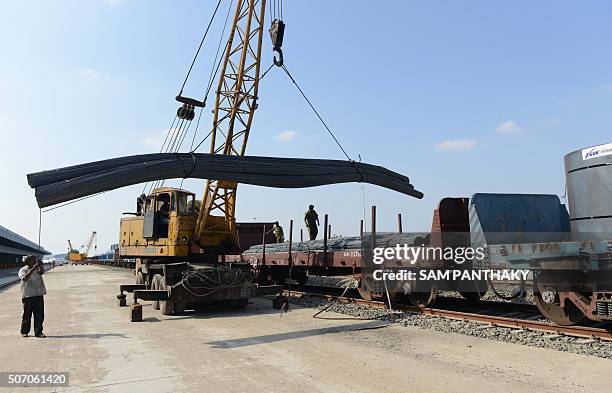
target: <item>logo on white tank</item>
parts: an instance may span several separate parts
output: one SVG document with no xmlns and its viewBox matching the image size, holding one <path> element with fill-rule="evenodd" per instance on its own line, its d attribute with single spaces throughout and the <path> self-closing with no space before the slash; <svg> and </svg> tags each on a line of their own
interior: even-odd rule
<svg viewBox="0 0 612 393">
<path fill-rule="evenodd" d="M 600 157 L 608 155 L 612 155 L 612 143 L 605 144 L 588 148 L 582 149 L 582 156 L 583 160 L 586 160 Z"/>
</svg>

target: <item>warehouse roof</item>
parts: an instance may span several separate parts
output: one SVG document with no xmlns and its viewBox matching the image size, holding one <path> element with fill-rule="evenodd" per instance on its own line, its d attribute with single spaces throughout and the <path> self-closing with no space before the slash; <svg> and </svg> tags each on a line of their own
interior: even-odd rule
<svg viewBox="0 0 612 393">
<path fill-rule="evenodd" d="M 50 252 L 39 246 L 35 243 L 16 233 L 0 225 L 0 252 L 19 255 L 33 254 L 44 255 L 50 254 Z"/>
</svg>

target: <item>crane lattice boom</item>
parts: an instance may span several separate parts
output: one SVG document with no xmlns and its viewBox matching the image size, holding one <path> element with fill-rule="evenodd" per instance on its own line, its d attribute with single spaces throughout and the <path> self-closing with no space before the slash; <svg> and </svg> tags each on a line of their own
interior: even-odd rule
<svg viewBox="0 0 612 393">
<path fill-rule="evenodd" d="M 244 155 L 254 114 L 257 104 L 264 17 L 266 0 L 240 0 L 237 5 L 226 49 L 216 95 L 210 151 L 211 154 Z M 198 216 L 194 238 L 202 246 L 216 246 L 225 242 L 231 244 L 236 242 L 235 209 L 237 183 L 214 179 L 208 181 L 204 192 L 202 207 Z"/>
</svg>

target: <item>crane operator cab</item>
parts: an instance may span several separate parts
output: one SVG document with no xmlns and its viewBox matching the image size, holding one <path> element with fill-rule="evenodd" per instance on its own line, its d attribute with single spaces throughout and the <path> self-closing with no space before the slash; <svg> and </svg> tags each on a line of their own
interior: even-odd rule
<svg viewBox="0 0 612 393">
<path fill-rule="evenodd" d="M 175 210 L 175 206 L 171 206 L 171 202 L 175 202 L 174 193 L 159 193 L 148 196 L 145 202 L 144 216 L 143 237 L 146 238 L 168 238 L 168 229 L 170 222 L 170 210 Z"/>
<path fill-rule="evenodd" d="M 183 221 L 191 221 L 195 218 L 194 201 L 194 194 L 181 190 L 172 189 L 174 190 L 155 189 L 146 199 L 144 212 L 143 237 L 147 239 L 168 239 L 172 222 L 172 227 L 178 228 Z"/>
<path fill-rule="evenodd" d="M 193 193 L 177 188 L 164 187 L 155 189 L 145 198 L 141 196 L 138 201 L 142 203 L 141 210 L 135 217 L 121 218 L 121 255 L 140 255 L 145 254 L 153 256 L 187 256 L 195 225 L 198 211 L 198 204 Z"/>
</svg>

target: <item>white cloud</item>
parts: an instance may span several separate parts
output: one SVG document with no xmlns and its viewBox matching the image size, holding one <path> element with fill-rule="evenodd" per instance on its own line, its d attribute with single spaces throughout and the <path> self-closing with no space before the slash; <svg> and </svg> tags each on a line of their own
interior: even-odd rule
<svg viewBox="0 0 612 393">
<path fill-rule="evenodd" d="M 275 138 L 276 139 L 282 142 L 288 142 L 295 139 L 298 135 L 298 132 L 294 131 L 285 131 L 276 135 Z"/>
<path fill-rule="evenodd" d="M 525 129 L 517 124 L 516 122 L 512 121 L 505 121 L 498 125 L 495 129 L 496 132 L 503 134 L 516 134 L 525 132 Z"/>
<path fill-rule="evenodd" d="M 477 144 L 477 140 L 473 139 L 453 139 L 449 140 L 445 140 L 439 143 L 434 144 L 437 151 L 447 151 L 466 152 L 471 150 L 475 148 Z"/>
</svg>

